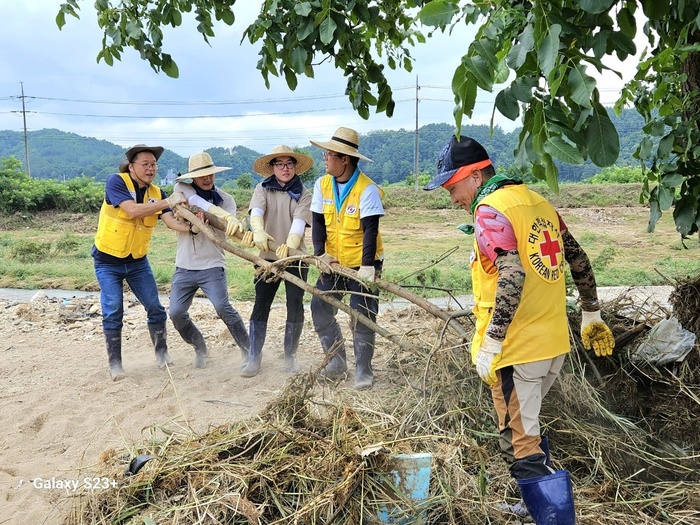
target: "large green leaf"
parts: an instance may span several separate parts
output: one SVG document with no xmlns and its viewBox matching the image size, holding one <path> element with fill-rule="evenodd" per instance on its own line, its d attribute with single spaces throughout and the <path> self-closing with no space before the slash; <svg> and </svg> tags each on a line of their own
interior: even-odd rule
<svg viewBox="0 0 700 525">
<path fill-rule="evenodd" d="M 487 62 L 479 56 L 468 56 L 462 59 L 467 70 L 480 88 L 487 91 L 491 91 L 493 86 L 493 71 L 488 66 Z"/>
<path fill-rule="evenodd" d="M 322 43 L 326 45 L 330 44 L 333 39 L 334 35 L 337 25 L 333 19 L 329 15 L 323 19 L 320 25 L 320 38 Z"/>
<path fill-rule="evenodd" d="M 455 14 L 459 12 L 459 6 L 455 3 L 443 0 L 434 0 L 423 6 L 418 15 L 418 17 L 423 25 L 435 27 L 446 27 L 451 21 Z"/>
<path fill-rule="evenodd" d="M 523 31 L 520 36 L 519 42 L 515 44 L 507 55 L 507 63 L 512 69 L 517 70 L 525 63 L 528 53 L 534 50 L 535 44 L 533 25 L 528 24 Z"/>
<path fill-rule="evenodd" d="M 559 52 L 560 40 L 561 26 L 557 24 L 552 24 L 549 28 L 549 32 L 548 33 L 537 50 L 538 61 L 544 77 L 548 77 L 556 65 Z"/>
<path fill-rule="evenodd" d="M 585 65 L 574 63 L 572 66 L 568 76 L 568 83 L 571 98 L 579 105 L 585 107 L 589 107 L 591 103 L 591 99 L 596 85 L 595 79 L 587 75 L 585 71 Z"/>
<path fill-rule="evenodd" d="M 584 159 L 580 152 L 572 145 L 566 141 L 559 135 L 555 135 L 550 137 L 544 144 L 544 151 L 546 152 L 554 158 L 562 162 L 574 165 L 583 165 Z"/>
<path fill-rule="evenodd" d="M 697 200 L 691 195 L 686 195 L 677 202 L 674 208 L 673 215 L 677 231 L 684 237 L 690 234 L 694 230 L 693 226 L 696 224 L 697 204 Z"/>
<path fill-rule="evenodd" d="M 588 152 L 590 157 L 594 164 L 600 167 L 612 166 L 619 156 L 619 136 L 615 127 L 612 123 L 604 107 L 599 103 L 595 103 L 593 107 L 594 111 L 587 121 L 586 139 Z"/>
<path fill-rule="evenodd" d="M 607 11 L 616 0 L 579 0 L 578 5 L 585 11 L 592 14 L 596 14 L 601 13 Z"/>
<path fill-rule="evenodd" d="M 520 112 L 518 101 L 512 94 L 510 88 L 506 88 L 498 93 L 495 101 L 495 105 L 499 112 L 511 120 L 515 120 L 519 116 Z"/>
</svg>

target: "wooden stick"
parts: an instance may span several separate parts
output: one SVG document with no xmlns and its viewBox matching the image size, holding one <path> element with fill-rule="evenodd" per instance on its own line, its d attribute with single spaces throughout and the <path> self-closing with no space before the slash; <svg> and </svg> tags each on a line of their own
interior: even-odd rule
<svg viewBox="0 0 700 525">
<path fill-rule="evenodd" d="M 403 298 L 420 307 L 432 315 L 444 321 L 449 328 L 465 341 L 469 338 L 469 334 L 462 324 L 456 318 L 457 316 L 451 314 L 441 309 L 427 300 L 392 282 L 381 279 L 377 279 L 373 282 L 379 288 Z M 295 250 L 290 248 L 289 253 L 291 255 L 304 257 L 304 261 L 317 267 L 323 271 L 317 258 L 299 250 Z M 335 264 L 331 267 L 336 272 L 357 280 L 357 271 L 343 266 L 339 264 Z M 225 231 L 226 225 L 224 221 L 215 216 L 205 212 L 205 216 L 211 225 L 217 229 Z M 271 239 L 268 243 L 271 251 L 275 251 L 280 244 Z M 242 234 L 237 233 L 236 238 L 242 238 Z"/>
<path fill-rule="evenodd" d="M 183 205 L 176 205 L 174 209 L 178 216 L 185 219 L 200 229 L 200 234 L 204 235 L 218 246 L 225 250 L 258 266 L 274 273 L 284 280 L 288 281 L 348 314 L 354 322 L 360 322 L 375 332 L 403 348 L 407 350 L 416 351 L 416 348 L 401 337 L 392 334 L 367 317 L 332 296 L 325 294 L 298 277 L 287 272 L 280 272 L 276 265 L 218 238 L 211 230 L 209 226 Z M 205 217 L 213 224 L 216 220 L 219 227 L 223 222 L 216 217 L 205 212 Z"/>
</svg>

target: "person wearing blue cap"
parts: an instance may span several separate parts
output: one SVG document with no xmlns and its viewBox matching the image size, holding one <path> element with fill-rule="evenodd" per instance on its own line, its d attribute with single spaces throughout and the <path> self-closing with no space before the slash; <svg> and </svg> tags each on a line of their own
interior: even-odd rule
<svg viewBox="0 0 700 525">
<path fill-rule="evenodd" d="M 437 166 L 438 174 L 423 188 L 428 191 L 443 186 L 449 193 L 452 201 L 474 216 L 474 240 L 471 264 L 476 325 L 471 345 L 472 360 L 481 379 L 490 386 L 498 421 L 502 454 L 519 486 L 525 505 L 537 524 L 575 524 L 573 495 L 569 473 L 564 470 L 555 472 L 550 466 L 548 440 L 541 435 L 539 417 L 543 399 L 559 375 L 570 346 L 566 309 L 565 262 L 569 265 L 573 280 L 578 290 L 582 314 L 581 335 L 585 347 L 599 356 L 612 355 L 614 339 L 610 330 L 601 318 L 595 279 L 588 256 L 570 232 L 561 217 L 551 204 L 516 178 L 497 173 L 484 147 L 471 137 L 453 136 L 440 153 Z"/>
</svg>

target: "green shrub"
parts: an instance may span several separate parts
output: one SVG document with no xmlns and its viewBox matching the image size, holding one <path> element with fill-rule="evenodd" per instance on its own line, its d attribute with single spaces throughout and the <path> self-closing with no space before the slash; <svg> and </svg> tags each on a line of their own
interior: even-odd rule
<svg viewBox="0 0 700 525">
<path fill-rule="evenodd" d="M 41 262 L 47 259 L 51 252 L 51 243 L 41 243 L 33 241 L 21 240 L 13 244 L 10 251 L 10 256 L 17 259 L 23 263 L 32 263 Z"/>
</svg>

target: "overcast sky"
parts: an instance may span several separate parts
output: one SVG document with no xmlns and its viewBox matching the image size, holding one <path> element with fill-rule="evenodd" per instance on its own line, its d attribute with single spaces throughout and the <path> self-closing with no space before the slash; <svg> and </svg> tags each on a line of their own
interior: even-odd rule
<svg viewBox="0 0 700 525">
<path fill-rule="evenodd" d="M 4 25 L 0 37 L 0 129 L 23 131 L 21 88 L 25 96 L 26 124 L 28 131 L 51 128 L 103 139 L 127 147 L 136 143 L 160 144 L 184 156 L 215 146 L 230 147 L 241 145 L 262 153 L 281 143 L 293 146 L 307 146 L 309 140 L 328 140 L 339 125 L 355 128 L 361 133 L 382 129 L 416 129 L 416 81 L 421 87 L 418 93 L 418 126 L 438 122 L 452 122 L 453 97 L 450 89 L 451 77 L 470 40 L 466 30 L 436 36 L 414 49 L 414 72 L 387 70 L 397 106 L 393 118 L 373 114 L 367 122 L 354 113 L 344 93 L 346 79 L 332 67 L 316 68 L 316 79 L 300 78 L 296 91 L 290 91 L 283 79 L 272 77 L 269 91 L 256 67 L 258 48 L 240 40 L 243 31 L 258 13 L 258 0 L 239 0 L 235 7 L 236 23 L 231 27 L 221 24 L 215 27 L 216 35 L 207 46 L 191 22 L 166 33 L 164 45 L 179 65 L 180 77 L 175 79 L 156 73 L 129 48 L 112 67 L 95 61 L 103 38 L 96 23 L 92 0 L 81 2 L 81 20 L 70 17 L 60 32 L 54 21 L 61 0 L 0 0 L 0 17 Z M 464 124 L 490 124 L 493 95 L 481 94 L 473 119 Z M 508 132 L 518 125 L 498 115 L 495 122 Z"/>
</svg>

